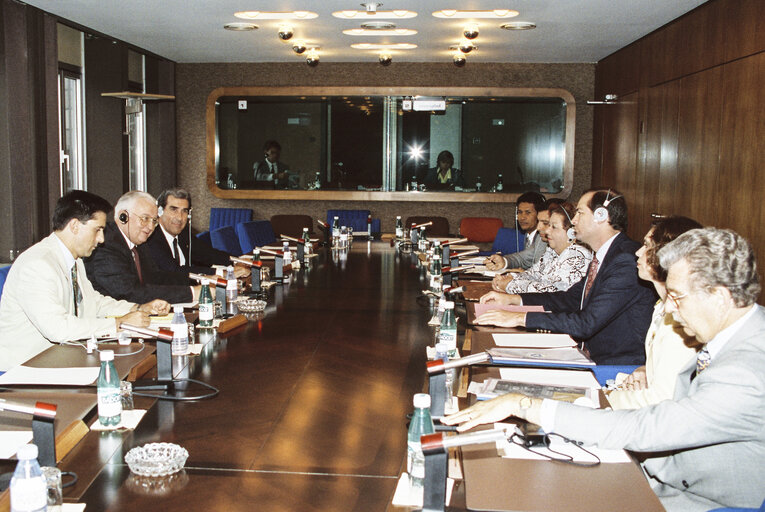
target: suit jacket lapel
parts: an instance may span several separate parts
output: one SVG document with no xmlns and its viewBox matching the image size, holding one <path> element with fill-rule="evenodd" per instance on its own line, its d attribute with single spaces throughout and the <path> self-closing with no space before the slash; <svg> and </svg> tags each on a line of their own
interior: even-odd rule
<svg viewBox="0 0 765 512">
<path fill-rule="evenodd" d="M 600 262 L 596 276 L 589 293 L 584 299 L 583 306 L 587 305 L 590 299 L 595 293 L 601 282 L 598 278 L 601 274 L 608 266 L 612 260 L 614 255 L 621 244 L 625 236 L 624 233 L 619 233 L 610 246 L 602 262 Z"/>
</svg>

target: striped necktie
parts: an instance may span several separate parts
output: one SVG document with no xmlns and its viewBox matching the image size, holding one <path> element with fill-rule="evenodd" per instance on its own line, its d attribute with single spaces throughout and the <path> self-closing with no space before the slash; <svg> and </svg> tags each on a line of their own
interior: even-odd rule
<svg viewBox="0 0 765 512">
<path fill-rule="evenodd" d="M 599 265 L 599 262 L 596 256 L 594 256 L 589 266 L 587 277 L 587 281 L 585 287 L 584 294 L 584 298 L 587 297 L 591 289 L 597 274 Z"/>
<path fill-rule="evenodd" d="M 691 381 L 708 367 L 711 362 L 711 356 L 706 348 L 704 348 L 697 354 L 696 369 L 691 375 Z"/>
<path fill-rule="evenodd" d="M 82 295 L 81 290 L 78 283 L 76 263 L 72 266 L 71 273 L 71 278 L 73 295 L 74 313 L 75 316 L 80 316 L 78 315 L 79 309 L 79 305 L 82 300 Z"/>
</svg>

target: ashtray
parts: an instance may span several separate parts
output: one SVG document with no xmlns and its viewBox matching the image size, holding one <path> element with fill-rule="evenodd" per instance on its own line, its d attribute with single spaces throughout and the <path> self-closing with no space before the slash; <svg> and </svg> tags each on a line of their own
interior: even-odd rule
<svg viewBox="0 0 765 512">
<path fill-rule="evenodd" d="M 238 299 L 236 304 L 239 311 L 246 312 L 257 312 L 264 311 L 267 304 L 267 302 L 263 300 L 244 297 Z"/>
<path fill-rule="evenodd" d="M 142 446 L 131 449 L 125 456 L 125 461 L 132 472 L 138 475 L 155 477 L 169 475 L 177 472 L 183 468 L 188 456 L 187 450 L 176 444 L 170 443 L 149 443 Z"/>
</svg>

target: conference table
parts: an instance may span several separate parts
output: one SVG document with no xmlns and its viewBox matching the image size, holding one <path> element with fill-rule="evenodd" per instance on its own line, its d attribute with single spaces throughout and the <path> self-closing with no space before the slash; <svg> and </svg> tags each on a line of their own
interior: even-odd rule
<svg viewBox="0 0 765 512">
<path fill-rule="evenodd" d="M 215 335 L 201 355 L 184 358 L 180 374 L 207 382 L 221 390 L 215 398 L 192 402 L 175 402 L 136 397 L 135 407 L 149 409 L 135 431 L 90 432 L 58 463 L 61 470 L 77 472 L 80 481 L 64 491 L 65 501 L 87 503 L 87 510 L 187 511 L 192 510 L 330 511 L 362 511 L 393 510 L 391 502 L 398 478 L 406 463 L 406 415 L 412 411 L 412 396 L 425 386 L 426 346 L 433 344 L 433 330 L 426 325 L 432 311 L 418 295 L 427 285 L 425 274 L 413 254 L 402 254 L 383 242 L 356 241 L 348 253 L 322 249 L 310 265 L 292 273 L 287 283 L 270 288 L 267 311 L 250 316 L 246 325 L 225 335 Z M 190 452 L 184 472 L 156 480 L 132 475 L 123 457 L 131 448 L 150 442 L 169 442 L 181 445 Z M 464 492 L 458 489 L 455 510 L 464 508 Z"/>
</svg>

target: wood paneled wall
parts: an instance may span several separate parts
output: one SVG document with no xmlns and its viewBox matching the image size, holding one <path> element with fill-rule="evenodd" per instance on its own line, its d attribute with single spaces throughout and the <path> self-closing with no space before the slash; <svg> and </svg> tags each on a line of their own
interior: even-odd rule
<svg viewBox="0 0 765 512">
<path fill-rule="evenodd" d="M 630 235 L 638 240 L 650 225 L 650 213 L 681 214 L 695 218 L 704 224 L 732 228 L 754 243 L 761 266 L 765 264 L 765 210 L 762 206 L 765 176 L 765 36 L 765 2 L 758 0 L 712 0 L 599 62 L 596 69 L 596 97 L 601 98 L 607 93 L 619 95 L 618 104 L 596 107 L 594 122 L 593 165 L 593 183 L 616 187 L 626 194 L 631 212 Z"/>
</svg>

